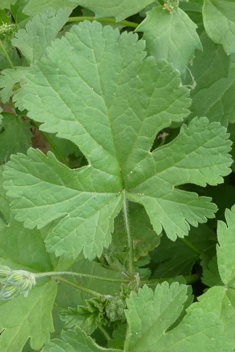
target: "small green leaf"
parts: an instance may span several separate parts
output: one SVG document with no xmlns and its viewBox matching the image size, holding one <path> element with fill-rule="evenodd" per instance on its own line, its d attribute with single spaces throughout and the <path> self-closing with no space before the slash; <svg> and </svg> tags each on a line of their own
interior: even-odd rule
<svg viewBox="0 0 235 352">
<path fill-rule="evenodd" d="M 196 32 L 197 25 L 190 19 L 186 13 L 179 8 L 176 8 L 171 11 L 167 11 L 166 8 L 156 7 L 147 13 L 147 18 L 137 27 L 137 31 L 144 32 L 143 37 L 146 41 L 148 55 L 152 55 L 157 59 L 165 59 L 172 64 L 174 68 L 178 70 L 183 74 L 185 74 L 188 65 L 188 61 L 194 57 L 194 50 L 197 49 L 202 50 L 202 46 L 198 35 Z"/>
<path fill-rule="evenodd" d="M 216 43 L 222 44 L 226 53 L 228 54 L 235 53 L 235 4 L 233 0 L 205 0 L 203 8 L 203 20 L 206 31 L 210 38 Z"/>
</svg>

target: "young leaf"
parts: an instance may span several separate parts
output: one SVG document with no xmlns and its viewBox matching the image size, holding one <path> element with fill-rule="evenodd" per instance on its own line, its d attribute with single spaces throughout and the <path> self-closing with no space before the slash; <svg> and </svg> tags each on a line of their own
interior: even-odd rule
<svg viewBox="0 0 235 352">
<path fill-rule="evenodd" d="M 153 2 L 153 0 L 112 0 L 112 2 L 108 2 L 105 0 L 99 0 L 97 3 L 97 0 L 68 0 L 71 2 L 75 3 L 88 9 L 94 12 L 96 18 L 111 17 L 115 17 L 117 22 L 124 20 L 124 19 L 137 13 Z"/>
<path fill-rule="evenodd" d="M 233 0 L 205 0 L 203 8 L 203 20 L 206 31 L 210 38 L 216 43 L 222 44 L 227 55 L 235 52 L 235 4 Z"/>
<path fill-rule="evenodd" d="M 195 309 L 193 313 L 185 315 L 182 321 L 175 327 L 172 330 L 171 327 L 178 317 L 183 309 L 183 305 L 187 298 L 187 286 L 174 283 L 170 286 L 166 282 L 157 286 L 155 292 L 146 286 L 139 290 L 138 294 L 132 292 L 129 299 L 127 299 L 127 304 L 128 308 L 126 314 L 129 327 L 127 338 L 125 344 L 125 352 L 161 352 L 165 351 L 170 352 L 191 350 L 189 351 L 196 352 L 201 350 L 205 350 L 209 352 L 220 351 L 232 351 L 231 344 L 224 336 L 224 331 L 223 324 L 214 314 L 200 308 Z"/>
<path fill-rule="evenodd" d="M 61 333 L 61 337 L 50 341 L 42 350 L 42 352 L 79 352 L 77 351 L 86 352 L 121 352 L 121 350 L 113 349 L 106 349 L 98 346 L 91 338 L 87 336 L 85 332 L 78 328 L 74 331 L 69 330 Z"/>
<path fill-rule="evenodd" d="M 137 31 L 144 32 L 143 37 L 146 41 L 148 55 L 152 55 L 157 59 L 165 59 L 172 64 L 174 68 L 179 70 L 183 74 L 186 72 L 188 61 L 194 57 L 194 50 L 197 49 L 202 50 L 200 39 L 196 31 L 197 26 L 195 24 L 184 11 L 179 8 L 168 11 L 164 8 L 160 7 L 156 7 L 147 13 L 147 18 L 137 27 Z"/>
<path fill-rule="evenodd" d="M 48 51 L 48 56 L 43 58 L 31 68 L 31 73 L 26 77 L 27 83 L 17 92 L 17 97 L 29 111 L 28 116 L 43 123 L 42 130 L 54 133 L 75 143 L 87 158 L 89 165 L 76 170 L 70 170 L 55 159 L 51 153 L 46 156 L 37 150 L 28 150 L 28 156 L 17 154 L 8 164 L 5 175 L 8 195 L 14 199 L 12 204 L 17 220 L 24 221 L 26 227 L 31 228 L 36 227 L 41 228 L 55 219 L 59 219 L 46 239 L 47 251 L 74 258 L 83 250 L 85 257 L 91 259 L 101 255 L 103 247 L 107 247 L 111 240 L 110 234 L 113 230 L 113 221 L 122 207 L 124 196 L 131 201 L 141 203 L 145 208 L 155 231 L 160 234 L 163 227 L 171 240 L 187 235 L 190 223 L 194 226 L 212 217 L 216 209 L 209 198 L 199 197 L 195 194 L 182 191 L 175 187 L 187 183 L 194 183 L 203 186 L 207 183 L 214 185 L 223 181 L 222 177 L 230 172 L 231 157 L 227 154 L 231 143 L 225 129 L 216 123 L 209 125 L 207 118 L 195 119 L 187 126 L 183 126 L 179 135 L 173 142 L 150 153 L 151 147 L 157 133 L 173 121 L 182 121 L 187 115 L 189 102 L 187 89 L 180 86 L 179 74 L 163 61 L 156 62 L 152 56 L 144 60 L 144 41 L 137 41 L 137 36 L 126 32 L 122 34 L 108 26 L 103 28 L 98 22 L 85 22 L 72 28 L 61 40 L 56 40 Z"/>
<path fill-rule="evenodd" d="M 19 152 L 26 153 L 27 149 L 31 146 L 31 138 L 32 136 L 29 130 L 31 126 L 27 123 L 22 121 L 18 115 L 7 113 L 2 113 L 4 118 L 0 127 L 2 130 L 0 136 L 0 163 L 4 163 L 9 160 L 10 155 Z"/>
</svg>

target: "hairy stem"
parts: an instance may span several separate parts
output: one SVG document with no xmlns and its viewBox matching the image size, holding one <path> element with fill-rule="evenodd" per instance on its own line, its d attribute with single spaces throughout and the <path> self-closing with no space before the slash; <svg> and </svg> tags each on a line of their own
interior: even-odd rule
<svg viewBox="0 0 235 352">
<path fill-rule="evenodd" d="M 198 255 L 205 256 L 205 252 L 204 254 L 201 250 L 194 246 L 194 245 L 184 238 L 179 238 L 179 239 L 183 244 L 189 248 L 195 253 Z"/>
<path fill-rule="evenodd" d="M 71 272 L 44 272 L 46 273 L 42 273 L 34 274 L 35 278 L 50 276 L 67 275 L 71 275 L 81 277 L 89 278 L 98 280 L 102 281 L 111 282 L 128 283 L 130 282 L 126 280 L 123 280 L 115 279 L 111 278 L 101 277 L 93 275 L 81 273 Z"/>
<path fill-rule="evenodd" d="M 16 69 L 15 68 L 6 50 L 1 40 L 0 41 L 0 46 L 8 62 L 12 69 Z"/>
<path fill-rule="evenodd" d="M 75 288 L 80 290 L 93 296 L 99 299 L 103 298 L 102 297 L 102 295 L 96 292 L 76 283 L 63 278 L 59 276 L 53 277 L 55 276 L 51 276 L 56 280 L 65 283 Z"/>
<path fill-rule="evenodd" d="M 125 227 L 127 240 L 128 258 L 128 270 L 131 277 L 134 277 L 135 275 L 134 262 L 134 252 L 133 241 L 131 232 L 129 219 L 128 214 L 128 201 L 126 197 L 126 193 L 125 190 L 123 191 L 124 195 L 123 209 L 124 221 Z"/>
<path fill-rule="evenodd" d="M 54 150 L 58 156 L 61 162 L 67 166 L 70 167 L 68 163 L 59 149 L 53 141 L 48 134 L 40 130 L 40 131 L 43 136 Z M 35 121 L 30 119 L 30 122 L 39 130 L 40 125 Z"/>
<path fill-rule="evenodd" d="M 174 282 L 174 278 L 163 278 L 161 279 L 155 279 L 145 280 L 141 281 L 141 286 L 145 284 L 150 285 L 148 286 L 159 284 L 166 281 L 171 281 L 172 283 L 172 279 Z M 185 281 L 186 279 L 186 284 L 191 284 L 198 281 L 200 278 L 201 277 L 200 274 L 191 274 L 193 275 L 184 276 Z"/>
<path fill-rule="evenodd" d="M 132 22 L 124 20 L 119 22 L 116 22 L 115 18 L 108 18 L 96 19 L 95 17 L 89 16 L 79 16 L 77 17 L 70 17 L 67 22 L 68 23 L 74 22 L 78 22 L 87 20 L 92 21 L 96 20 L 96 21 L 108 23 L 114 23 L 130 27 L 137 28 L 139 24 L 137 23 Z"/>
<path fill-rule="evenodd" d="M 101 331 L 107 341 L 111 340 L 111 338 L 109 334 L 103 326 L 99 325 L 98 326 L 99 330 Z"/>
</svg>

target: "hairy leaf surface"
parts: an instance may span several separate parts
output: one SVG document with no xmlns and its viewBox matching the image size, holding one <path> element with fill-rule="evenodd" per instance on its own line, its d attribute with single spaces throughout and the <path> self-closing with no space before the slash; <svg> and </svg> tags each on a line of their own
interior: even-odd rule
<svg viewBox="0 0 235 352">
<path fill-rule="evenodd" d="M 145 32 L 143 37 L 146 41 L 148 54 L 152 55 L 157 59 L 165 59 L 169 62 L 172 63 L 174 68 L 177 69 L 184 74 L 187 68 L 188 61 L 194 57 L 194 50 L 198 49 L 202 50 L 202 46 L 198 35 L 196 32 L 197 25 L 190 19 L 186 13 L 179 8 L 176 8 L 171 11 L 168 11 L 164 8 L 160 7 L 156 7 L 147 13 L 147 18 L 138 26 L 137 31 Z"/>
<path fill-rule="evenodd" d="M 208 184 L 215 185 L 222 182 L 222 176 L 229 174 L 231 159 L 228 153 L 231 144 L 224 128 L 215 123 L 210 125 L 206 118 L 194 119 L 189 126 L 183 126 L 178 137 L 169 144 L 150 152 L 156 134 L 173 121 L 181 122 L 188 113 L 188 90 L 180 85 L 179 74 L 163 61 L 155 61 L 153 57 L 145 58 L 144 45 L 143 41 L 137 41 L 137 36 L 126 32 L 122 34 L 108 26 L 103 28 L 98 22 L 85 22 L 72 28 L 61 40 L 56 40 L 48 50 L 48 55 L 33 65 L 24 85 L 17 95 L 24 107 L 29 110 L 28 116 L 42 123 L 41 129 L 48 132 L 57 133 L 59 137 L 69 139 L 77 145 L 88 160 L 89 165 L 76 170 L 70 170 L 55 159 L 50 152 L 47 157 L 37 150 L 28 150 L 28 156 L 19 155 L 13 156 L 7 167 L 5 187 L 9 190 L 8 195 L 15 199 L 12 204 L 17 220 L 23 221 L 27 228 L 41 228 L 54 220 L 58 220 L 46 239 L 47 251 L 75 258 L 82 250 L 89 260 L 101 255 L 103 248 L 110 244 L 113 221 L 122 207 L 124 196 L 131 201 L 141 203 L 145 208 L 155 231 L 160 234 L 163 228 L 170 239 L 187 236 L 190 224 L 194 226 L 214 216 L 216 208 L 207 198 L 183 191 L 178 188 L 181 184 L 192 183 L 202 186 Z"/>
<path fill-rule="evenodd" d="M 205 0 L 203 8 L 203 20 L 205 28 L 210 38 L 216 43 L 222 44 L 226 53 L 228 54 L 235 53 L 235 4 L 233 0 Z"/>
</svg>

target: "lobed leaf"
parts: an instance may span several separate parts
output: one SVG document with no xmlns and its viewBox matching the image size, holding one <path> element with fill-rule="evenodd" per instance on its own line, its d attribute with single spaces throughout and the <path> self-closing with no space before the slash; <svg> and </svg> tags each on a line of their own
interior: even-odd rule
<svg viewBox="0 0 235 352">
<path fill-rule="evenodd" d="M 216 208 L 208 198 L 180 190 L 179 186 L 186 183 L 194 183 L 204 187 L 207 183 L 214 185 L 223 181 L 222 177 L 230 172 L 231 157 L 227 154 L 231 144 L 225 129 L 216 123 L 210 125 L 206 118 L 194 119 L 189 126 L 183 126 L 180 135 L 170 143 L 150 153 L 153 142 L 158 132 L 170 125 L 172 121 L 180 122 L 188 115 L 188 90 L 180 85 L 179 73 L 164 61 L 156 61 L 153 57 L 145 58 L 144 45 L 143 41 L 137 41 L 137 36 L 126 32 L 122 34 L 108 26 L 103 28 L 98 22 L 85 22 L 71 28 L 62 39 L 57 39 L 48 50 L 47 56 L 43 57 L 30 68 L 30 74 L 25 78 L 26 82 L 16 95 L 16 99 L 29 111 L 28 116 L 42 123 L 41 129 L 74 142 L 88 160 L 89 165 L 76 170 L 70 170 L 56 160 L 50 152 L 47 157 L 37 150 L 28 150 L 28 156 L 17 154 L 7 165 L 5 174 L 7 194 L 13 199 L 12 208 L 16 214 L 16 219 L 23 222 L 27 228 L 41 228 L 57 219 L 46 239 L 47 250 L 56 254 L 75 258 L 83 250 L 85 257 L 90 259 L 101 255 L 103 248 L 110 244 L 113 221 L 121 209 L 125 192 L 130 201 L 141 203 L 145 208 L 155 231 L 160 234 L 163 228 L 170 239 L 187 236 L 190 224 L 195 226 L 213 217 Z"/>
<path fill-rule="evenodd" d="M 127 299 L 127 308 L 126 315 L 129 326 L 127 338 L 125 344 L 125 352 L 133 352 L 173 352 L 187 350 L 197 352 L 201 350 L 212 351 L 218 350 L 221 351 L 231 351 L 231 344 L 224 336 L 224 330 L 223 323 L 212 313 L 204 309 L 198 307 L 191 313 L 186 315 L 178 325 L 172 329 L 171 327 L 183 310 L 184 303 L 187 298 L 187 286 L 176 282 L 170 285 L 166 282 L 157 286 L 154 292 L 146 286 L 139 290 L 138 294 L 132 292 L 129 299 Z"/>
</svg>

